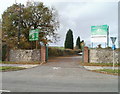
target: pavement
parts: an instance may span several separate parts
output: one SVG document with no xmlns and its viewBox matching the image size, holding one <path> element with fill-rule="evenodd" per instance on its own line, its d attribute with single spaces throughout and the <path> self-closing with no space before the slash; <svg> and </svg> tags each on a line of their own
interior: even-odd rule
<svg viewBox="0 0 120 94">
<path fill-rule="evenodd" d="M 2 72 L 2 90 L 5 90 L 11 92 L 118 92 L 118 76 L 99 73 L 88 71 L 82 66 L 80 66 L 81 57 L 79 56 L 76 56 L 72 57 L 59 57 L 52 60 L 49 60 L 48 63 L 44 64 L 40 65 L 42 66 L 37 66 L 33 68 L 29 68 L 24 70 L 14 71 L 6 72 Z"/>
<path fill-rule="evenodd" d="M 9 66 L 20 67 L 27 68 L 31 68 L 42 65 L 40 64 L 32 64 L 34 65 L 30 64 L 0 64 L 0 66 Z M 85 69 L 90 70 L 104 69 L 113 69 L 113 67 L 101 66 L 83 66 Z M 120 69 L 120 67 L 114 67 L 114 69 Z M 54 66 L 54 62 L 53 61 L 52 66 Z M 77 66 L 75 67 L 81 67 L 79 66 L 81 65 Z M 64 66 L 65 68 L 65 65 Z M 67 66 L 68 66 L 68 65 L 67 64 Z M 72 66 L 73 68 L 73 65 Z"/>
<path fill-rule="evenodd" d="M 35 65 L 29 64 L 0 64 L 0 66 L 11 66 L 18 67 L 27 68 L 31 68 L 41 65 L 39 64 L 33 64 Z"/>
</svg>

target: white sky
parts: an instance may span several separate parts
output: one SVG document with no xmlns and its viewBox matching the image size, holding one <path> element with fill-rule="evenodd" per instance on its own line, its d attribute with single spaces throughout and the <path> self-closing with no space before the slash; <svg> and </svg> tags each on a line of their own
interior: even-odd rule
<svg viewBox="0 0 120 94">
<path fill-rule="evenodd" d="M 66 33 L 69 30 L 67 29 L 71 29 L 73 32 L 74 40 L 74 44 L 76 44 L 76 40 L 79 35 L 82 41 L 83 40 L 85 41 L 87 45 L 90 45 L 90 36 L 91 26 L 98 25 L 103 25 L 107 24 L 109 27 L 110 37 L 113 36 L 118 37 L 118 1 L 120 0 L 72 0 L 51 0 L 31 0 L 34 1 L 43 1 L 45 5 L 50 6 L 50 7 L 53 6 L 58 11 L 60 23 L 60 27 L 58 30 L 58 32 L 60 36 L 61 37 L 59 42 L 55 44 L 49 44 L 52 46 L 64 46 L 64 44 Z M 2 14 L 4 10 L 6 10 L 8 6 L 11 6 L 14 2 L 15 4 L 15 0 L 0 0 L 0 14 Z M 18 4 L 19 3 L 23 3 L 25 4 L 27 0 L 16 0 Z M 118 40 L 117 39 L 116 44 L 118 44 Z M 111 41 L 110 39 L 110 43 L 111 45 Z M 1 19 L 1 15 L 0 17 Z"/>
</svg>

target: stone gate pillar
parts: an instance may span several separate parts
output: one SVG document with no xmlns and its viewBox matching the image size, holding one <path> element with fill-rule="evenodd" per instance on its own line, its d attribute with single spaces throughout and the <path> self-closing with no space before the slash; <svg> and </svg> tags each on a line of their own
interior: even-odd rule
<svg viewBox="0 0 120 94">
<path fill-rule="evenodd" d="M 45 46 L 41 46 L 41 52 L 40 50 L 41 54 L 41 61 L 42 63 L 46 62 L 46 47 Z"/>
<path fill-rule="evenodd" d="M 87 46 L 85 46 L 84 49 L 84 63 L 88 63 L 89 61 L 89 50 Z"/>
</svg>

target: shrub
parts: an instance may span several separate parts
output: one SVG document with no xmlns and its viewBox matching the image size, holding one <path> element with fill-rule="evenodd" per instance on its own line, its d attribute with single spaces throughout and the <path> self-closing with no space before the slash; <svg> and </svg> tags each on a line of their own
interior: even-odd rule
<svg viewBox="0 0 120 94">
<path fill-rule="evenodd" d="M 4 60 L 8 57 L 6 57 L 7 53 L 7 45 L 5 44 L 6 45 L 2 45 L 2 61 L 6 61 Z"/>
<path fill-rule="evenodd" d="M 51 57 L 55 56 L 53 57 L 60 56 L 64 56 L 77 55 L 78 52 L 79 54 L 80 50 L 76 50 L 68 49 L 61 49 L 54 47 L 49 47 L 48 50 L 48 55 Z"/>
</svg>

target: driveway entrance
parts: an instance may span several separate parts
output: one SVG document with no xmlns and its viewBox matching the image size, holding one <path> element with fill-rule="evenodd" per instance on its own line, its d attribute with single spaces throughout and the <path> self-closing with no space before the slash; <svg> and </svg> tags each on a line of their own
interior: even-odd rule
<svg viewBox="0 0 120 94">
<path fill-rule="evenodd" d="M 53 59 L 49 60 L 48 63 L 29 69 L 19 71 L 5 72 L 2 73 L 2 90 L 8 90 L 12 92 L 118 92 L 118 77 L 116 76 L 98 73 L 88 71 L 81 66 L 80 65 L 80 56 L 76 56 L 72 57 L 60 57 Z"/>
<path fill-rule="evenodd" d="M 82 60 L 82 56 L 71 56 L 73 57 L 70 56 L 68 57 L 58 57 L 49 59 L 48 62 L 43 66 L 57 67 L 62 67 L 62 68 L 66 67 L 71 68 L 75 68 L 80 67 L 80 63 Z"/>
</svg>

